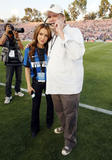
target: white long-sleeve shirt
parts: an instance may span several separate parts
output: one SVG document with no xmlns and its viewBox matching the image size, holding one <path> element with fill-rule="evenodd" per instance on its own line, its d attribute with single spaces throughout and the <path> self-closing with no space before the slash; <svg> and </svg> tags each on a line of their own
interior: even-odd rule
<svg viewBox="0 0 112 160">
<path fill-rule="evenodd" d="M 81 92 L 83 83 L 83 61 L 83 57 L 85 50 L 83 38 L 81 33 L 79 29 L 77 28 L 70 27 L 68 24 L 64 29 L 64 34 L 65 40 L 62 40 L 58 35 L 56 39 L 53 40 L 55 41 L 54 43 L 52 39 L 50 43 L 49 42 L 49 47 L 48 52 L 49 58 L 47 68 L 47 75 L 46 90 L 46 94 L 76 94 Z"/>
</svg>

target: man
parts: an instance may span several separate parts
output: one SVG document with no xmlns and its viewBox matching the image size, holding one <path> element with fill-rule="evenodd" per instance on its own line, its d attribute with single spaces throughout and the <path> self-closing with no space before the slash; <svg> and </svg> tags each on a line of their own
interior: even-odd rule
<svg viewBox="0 0 112 160">
<path fill-rule="evenodd" d="M 15 71 L 16 80 L 15 89 L 15 95 L 21 97 L 25 95 L 21 92 L 20 93 L 20 88 L 22 72 L 22 64 L 23 58 L 21 53 L 20 50 L 21 49 L 23 50 L 24 48 L 19 37 L 19 36 L 18 32 L 14 30 L 14 28 L 12 24 L 7 23 L 4 27 L 5 32 L 4 33 L 0 39 L 0 46 L 2 46 L 2 53 L 3 57 L 6 67 L 6 95 L 5 99 L 4 104 L 9 104 L 12 99 L 12 94 L 11 89 L 12 79 Z"/>
<path fill-rule="evenodd" d="M 50 42 L 48 51 L 49 59 L 47 69 L 47 80 L 46 93 L 52 95 L 52 97 L 56 113 L 61 123 L 61 127 L 55 129 L 54 132 L 58 134 L 63 132 L 64 134 L 64 146 L 62 150 L 62 155 L 68 155 L 72 150 L 75 146 L 77 142 L 76 139 L 77 125 L 78 107 L 79 103 L 80 93 L 82 89 L 83 79 L 83 57 L 85 49 L 82 35 L 79 29 L 71 27 L 65 23 L 64 11 L 63 10 L 60 6 L 54 4 L 50 6 L 50 8 L 44 13 L 48 16 L 47 23 L 50 25 L 53 32 L 53 37 L 51 41 Z"/>
</svg>

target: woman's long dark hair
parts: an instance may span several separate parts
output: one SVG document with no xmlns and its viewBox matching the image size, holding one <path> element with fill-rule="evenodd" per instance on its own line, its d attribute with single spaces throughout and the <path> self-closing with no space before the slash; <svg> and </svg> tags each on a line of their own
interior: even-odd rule
<svg viewBox="0 0 112 160">
<path fill-rule="evenodd" d="M 35 52 L 36 47 L 37 49 L 37 44 L 38 42 L 37 37 L 41 29 L 45 28 L 48 32 L 48 40 L 44 45 L 46 52 L 47 54 L 48 47 L 48 43 L 51 39 L 51 31 L 49 26 L 45 24 L 41 24 L 37 26 L 34 32 L 33 39 L 33 40 L 30 47 L 29 58 L 30 56 L 31 62 L 33 60 L 32 56 L 34 56 Z"/>
</svg>

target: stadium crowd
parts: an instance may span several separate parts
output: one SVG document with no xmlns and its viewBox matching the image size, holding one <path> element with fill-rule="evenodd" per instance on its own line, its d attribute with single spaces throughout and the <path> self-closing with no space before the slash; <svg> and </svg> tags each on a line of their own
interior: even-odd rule
<svg viewBox="0 0 112 160">
<path fill-rule="evenodd" d="M 82 31 L 84 38 L 84 40 L 101 40 L 105 41 L 108 40 L 112 40 L 112 19 L 107 19 L 103 20 L 90 20 L 75 22 L 73 22 L 73 26 L 76 27 L 80 28 L 81 32 Z"/>
<path fill-rule="evenodd" d="M 107 19 L 103 20 L 93 20 L 77 21 L 72 21 L 66 22 L 72 25 L 74 27 L 78 27 L 81 31 L 84 37 L 84 40 L 87 41 L 112 41 L 112 19 Z M 22 26 L 25 30 L 25 32 L 21 34 L 20 35 L 21 40 L 31 40 L 33 35 L 33 32 L 38 23 L 34 22 L 32 22 L 27 23 L 23 23 L 15 24 L 15 27 L 21 28 Z M 0 38 L 3 33 L 3 28 L 4 24 L 0 24 Z"/>
</svg>

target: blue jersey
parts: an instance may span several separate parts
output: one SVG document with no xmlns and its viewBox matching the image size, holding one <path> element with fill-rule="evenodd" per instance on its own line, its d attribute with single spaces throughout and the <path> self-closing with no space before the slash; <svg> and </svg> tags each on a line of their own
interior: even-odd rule
<svg viewBox="0 0 112 160">
<path fill-rule="evenodd" d="M 30 68 L 30 72 L 31 78 L 35 77 L 38 82 L 45 82 L 46 80 L 46 72 L 47 60 L 47 56 L 45 52 L 44 54 L 44 59 L 40 61 L 40 59 L 38 55 L 37 49 L 35 49 L 35 54 L 31 57 L 33 57 L 33 61 L 32 62 L 29 56 L 29 48 L 26 48 L 25 51 L 24 58 L 24 62 L 23 62 L 25 67 L 29 67 Z"/>
</svg>

